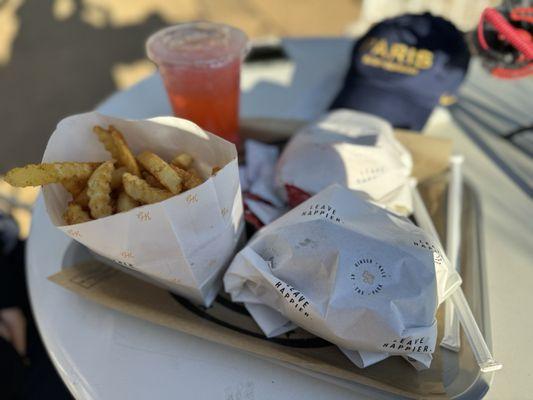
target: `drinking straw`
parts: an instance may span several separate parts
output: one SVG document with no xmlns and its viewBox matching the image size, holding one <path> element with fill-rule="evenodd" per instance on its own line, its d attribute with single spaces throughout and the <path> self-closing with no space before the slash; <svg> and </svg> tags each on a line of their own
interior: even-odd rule
<svg viewBox="0 0 533 400">
<path fill-rule="evenodd" d="M 450 159 L 450 179 L 448 187 L 447 206 L 446 252 L 450 261 L 457 272 L 460 272 L 460 254 L 461 232 L 462 194 L 462 165 L 465 158 L 461 155 L 453 155 Z M 460 331 L 459 318 L 455 311 L 453 301 L 446 300 L 445 305 L 444 335 L 440 345 L 450 350 L 458 352 L 460 349 Z"/>
<path fill-rule="evenodd" d="M 464 295 L 462 288 L 459 286 L 449 297 L 454 305 L 455 309 L 477 362 L 482 372 L 489 372 L 501 369 L 503 365 L 494 359 L 485 341 Z M 414 214 L 418 225 L 440 243 L 440 240 L 432 220 L 416 186 L 416 180 L 413 178 L 411 186 L 413 198 Z"/>
</svg>

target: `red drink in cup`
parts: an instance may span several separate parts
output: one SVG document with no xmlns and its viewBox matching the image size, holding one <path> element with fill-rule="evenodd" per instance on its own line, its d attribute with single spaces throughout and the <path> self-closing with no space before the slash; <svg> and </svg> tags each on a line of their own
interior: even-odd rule
<svg viewBox="0 0 533 400">
<path fill-rule="evenodd" d="M 245 33 L 235 28 L 225 25 L 206 22 L 195 22 L 173 26 L 157 32 L 148 39 L 146 46 L 148 57 L 157 64 L 165 86 L 175 115 L 191 120 L 207 130 L 237 144 L 239 143 L 238 129 L 240 69 L 242 60 L 248 50 L 248 40 Z"/>
</svg>

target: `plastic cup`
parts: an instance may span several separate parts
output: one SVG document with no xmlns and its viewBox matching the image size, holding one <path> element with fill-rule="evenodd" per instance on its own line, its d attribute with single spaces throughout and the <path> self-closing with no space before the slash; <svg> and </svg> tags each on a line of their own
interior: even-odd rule
<svg viewBox="0 0 533 400">
<path fill-rule="evenodd" d="M 193 121 L 206 130 L 216 134 L 239 145 L 238 123 L 240 88 L 240 70 L 242 61 L 248 50 L 248 39 L 245 33 L 240 30 L 227 25 L 205 22 L 192 22 L 173 26 L 160 30 L 148 38 L 146 45 L 147 56 L 158 66 L 175 115 Z"/>
</svg>

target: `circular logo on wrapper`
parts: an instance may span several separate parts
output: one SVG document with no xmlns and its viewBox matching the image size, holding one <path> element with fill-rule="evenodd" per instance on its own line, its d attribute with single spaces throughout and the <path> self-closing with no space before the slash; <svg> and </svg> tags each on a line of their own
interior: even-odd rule
<svg viewBox="0 0 533 400">
<path fill-rule="evenodd" d="M 354 292 L 360 295 L 374 295 L 380 293 L 384 286 L 385 279 L 389 276 L 383 266 L 370 257 L 364 257 L 355 261 L 349 275 L 350 279 L 353 281 L 353 285 Z"/>
</svg>

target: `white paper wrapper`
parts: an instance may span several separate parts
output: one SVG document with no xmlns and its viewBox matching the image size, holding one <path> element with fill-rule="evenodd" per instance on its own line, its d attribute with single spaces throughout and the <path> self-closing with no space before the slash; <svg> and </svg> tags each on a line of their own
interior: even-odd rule
<svg viewBox="0 0 533 400">
<path fill-rule="evenodd" d="M 249 139 L 245 141 L 246 167 L 247 190 L 272 204 L 275 208 L 284 209 L 284 204 L 277 194 L 274 187 L 274 169 L 279 155 L 279 151 L 277 147 Z"/>
<path fill-rule="evenodd" d="M 190 121 L 171 117 L 161 117 L 148 120 L 126 120 L 110 117 L 93 112 L 69 117 L 60 122 L 49 141 L 42 162 L 67 161 L 98 161 L 110 159 L 109 155 L 92 131 L 94 125 L 107 126 L 111 124 L 121 130 L 134 153 L 149 149 L 168 160 L 179 152 L 189 152 L 195 159 L 194 167 L 204 176 L 209 176 L 212 166 L 224 166 L 214 177 L 209 177 L 202 185 L 159 203 L 142 206 L 126 212 L 80 224 L 65 226 L 62 215 L 71 196 L 59 185 L 47 185 L 42 189 L 49 217 L 58 228 L 99 255 L 115 262 L 197 303 L 209 305 L 217 294 L 221 284 L 221 277 L 234 252 L 243 228 L 243 207 L 239 180 L 236 149 L 234 145 L 205 131 Z"/>
<path fill-rule="evenodd" d="M 305 127 L 293 137 L 282 153 L 276 168 L 275 184 L 282 196 L 287 200 L 286 185 L 294 186 L 312 195 L 332 184 L 337 183 L 352 189 L 364 192 L 374 201 L 401 215 L 409 215 L 412 211 L 412 202 L 409 190 L 408 180 L 412 170 L 412 160 L 409 152 L 396 140 L 391 126 L 387 121 L 369 114 L 348 110 L 337 110 L 328 114 L 317 122 Z"/>
<path fill-rule="evenodd" d="M 235 257 L 224 277 L 224 287 L 234 301 L 244 303 L 261 328 L 268 327 L 267 334 L 284 332 L 279 329 L 289 321 L 337 345 L 359 366 L 365 367 L 392 355 L 410 356 L 415 367 L 429 365 L 436 341 L 436 308 L 461 282 L 459 275 L 451 268 L 440 246 L 420 229 L 406 219 L 364 200 L 360 193 L 336 185 L 332 185 L 259 231 Z"/>
</svg>

